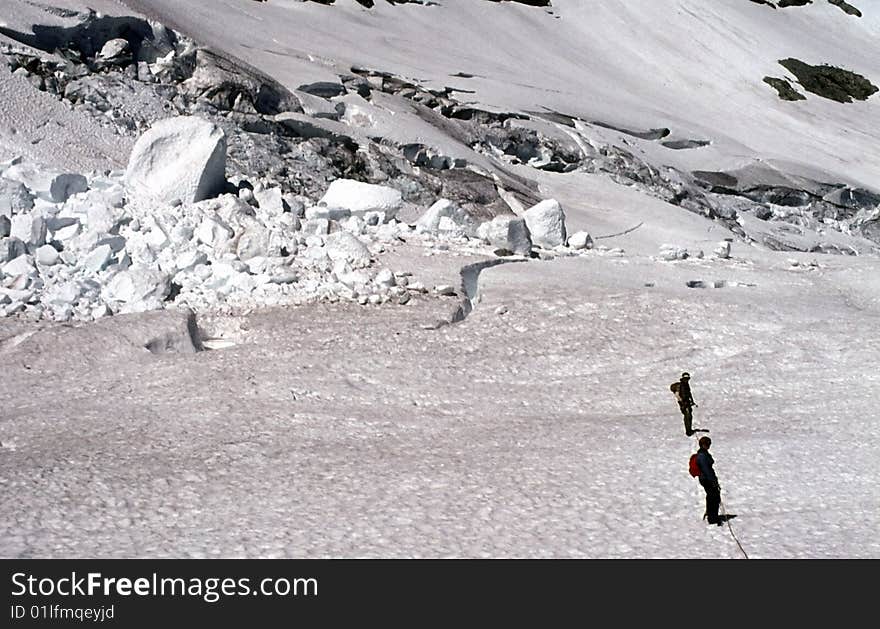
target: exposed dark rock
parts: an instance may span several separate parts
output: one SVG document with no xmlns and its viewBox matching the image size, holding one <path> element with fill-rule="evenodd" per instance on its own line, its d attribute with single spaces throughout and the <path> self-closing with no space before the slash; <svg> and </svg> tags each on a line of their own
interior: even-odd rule
<svg viewBox="0 0 880 629">
<path fill-rule="evenodd" d="M 776 90 L 780 99 L 790 101 L 806 100 L 806 97 L 792 87 L 788 80 L 774 77 L 765 76 L 762 80 Z"/>
<path fill-rule="evenodd" d="M 862 17 L 861 11 L 854 6 L 848 3 L 843 0 L 827 0 L 831 4 L 837 6 L 846 13 L 858 17 Z"/>
<path fill-rule="evenodd" d="M 807 91 L 841 103 L 851 103 L 852 99 L 865 100 L 879 90 L 865 77 L 854 72 L 828 65 L 822 65 L 814 66 L 793 58 L 779 60 L 780 64 L 794 74 L 800 83 Z"/>
<path fill-rule="evenodd" d="M 828 3 L 837 6 L 847 14 L 858 17 L 862 17 L 862 13 L 859 9 L 843 0 L 828 0 Z M 804 6 L 812 3 L 812 0 L 779 0 L 778 7 L 781 8 Z M 751 2 L 768 6 L 774 9 L 778 8 L 769 0 L 750 0 Z"/>
</svg>

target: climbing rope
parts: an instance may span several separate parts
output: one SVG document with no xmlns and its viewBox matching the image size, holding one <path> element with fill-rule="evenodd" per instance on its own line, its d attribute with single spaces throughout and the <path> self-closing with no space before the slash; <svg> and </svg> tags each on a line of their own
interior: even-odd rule
<svg viewBox="0 0 880 629">
<path fill-rule="evenodd" d="M 730 518 L 726 518 L 727 514 L 726 508 L 723 501 L 719 500 L 722 516 L 725 516 L 725 520 L 730 533 L 745 558 L 746 559 L 750 559 L 739 540 L 736 536 L 734 532 L 730 523 Z"/>
</svg>

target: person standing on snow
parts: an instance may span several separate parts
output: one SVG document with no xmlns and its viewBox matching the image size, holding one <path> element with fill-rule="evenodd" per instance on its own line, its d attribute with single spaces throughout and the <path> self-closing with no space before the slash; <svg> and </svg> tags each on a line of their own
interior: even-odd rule
<svg viewBox="0 0 880 629">
<path fill-rule="evenodd" d="M 709 451 L 711 444 L 711 439 L 705 436 L 699 439 L 699 449 L 697 453 L 697 465 L 699 469 L 699 481 L 706 492 L 706 516 L 710 524 L 722 525 L 725 519 L 718 513 L 721 499 L 720 496 L 720 488 L 717 477 L 714 471 L 714 460 Z"/>
<path fill-rule="evenodd" d="M 694 434 L 692 427 L 693 418 L 692 409 L 696 404 L 693 399 L 689 383 L 689 372 L 684 372 L 681 376 L 676 394 L 680 409 L 683 415 L 685 431 L 688 437 Z"/>
</svg>

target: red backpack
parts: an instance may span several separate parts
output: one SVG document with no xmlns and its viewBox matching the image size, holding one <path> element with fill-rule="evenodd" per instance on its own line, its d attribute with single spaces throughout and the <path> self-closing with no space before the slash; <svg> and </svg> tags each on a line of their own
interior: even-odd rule
<svg viewBox="0 0 880 629">
<path fill-rule="evenodd" d="M 689 463 L 689 473 L 694 477 L 700 477 L 700 471 L 699 466 L 697 461 L 698 453 L 695 453 L 690 456 Z"/>
</svg>

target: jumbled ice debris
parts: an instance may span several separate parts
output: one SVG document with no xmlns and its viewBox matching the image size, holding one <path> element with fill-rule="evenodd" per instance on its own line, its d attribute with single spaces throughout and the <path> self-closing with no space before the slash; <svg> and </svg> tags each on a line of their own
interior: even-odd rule
<svg viewBox="0 0 880 629">
<path fill-rule="evenodd" d="M 457 248 L 471 253 L 530 256 L 535 248 L 566 255 L 593 248 L 589 233 L 567 234 L 563 209 L 555 200 L 546 200 L 525 211 L 521 217 L 509 213 L 480 223 L 450 199 L 438 199 L 412 226 L 396 219 L 404 203 L 400 190 L 341 178 L 330 183 L 322 198 L 315 200 L 283 191 L 282 185 L 265 177 L 253 184 L 240 178 L 226 180 L 226 137 L 217 125 L 192 115 L 161 120 L 139 138 L 132 151 L 127 169 L 100 174 L 56 173 L 18 159 L 0 164 L 0 316 L 18 315 L 57 320 L 89 320 L 115 313 L 137 312 L 175 305 L 198 310 L 265 306 L 323 300 L 352 300 L 362 304 L 407 303 L 413 296 L 431 291 L 408 272 L 383 268 L 379 255 L 406 240 L 439 252 Z"/>
</svg>

